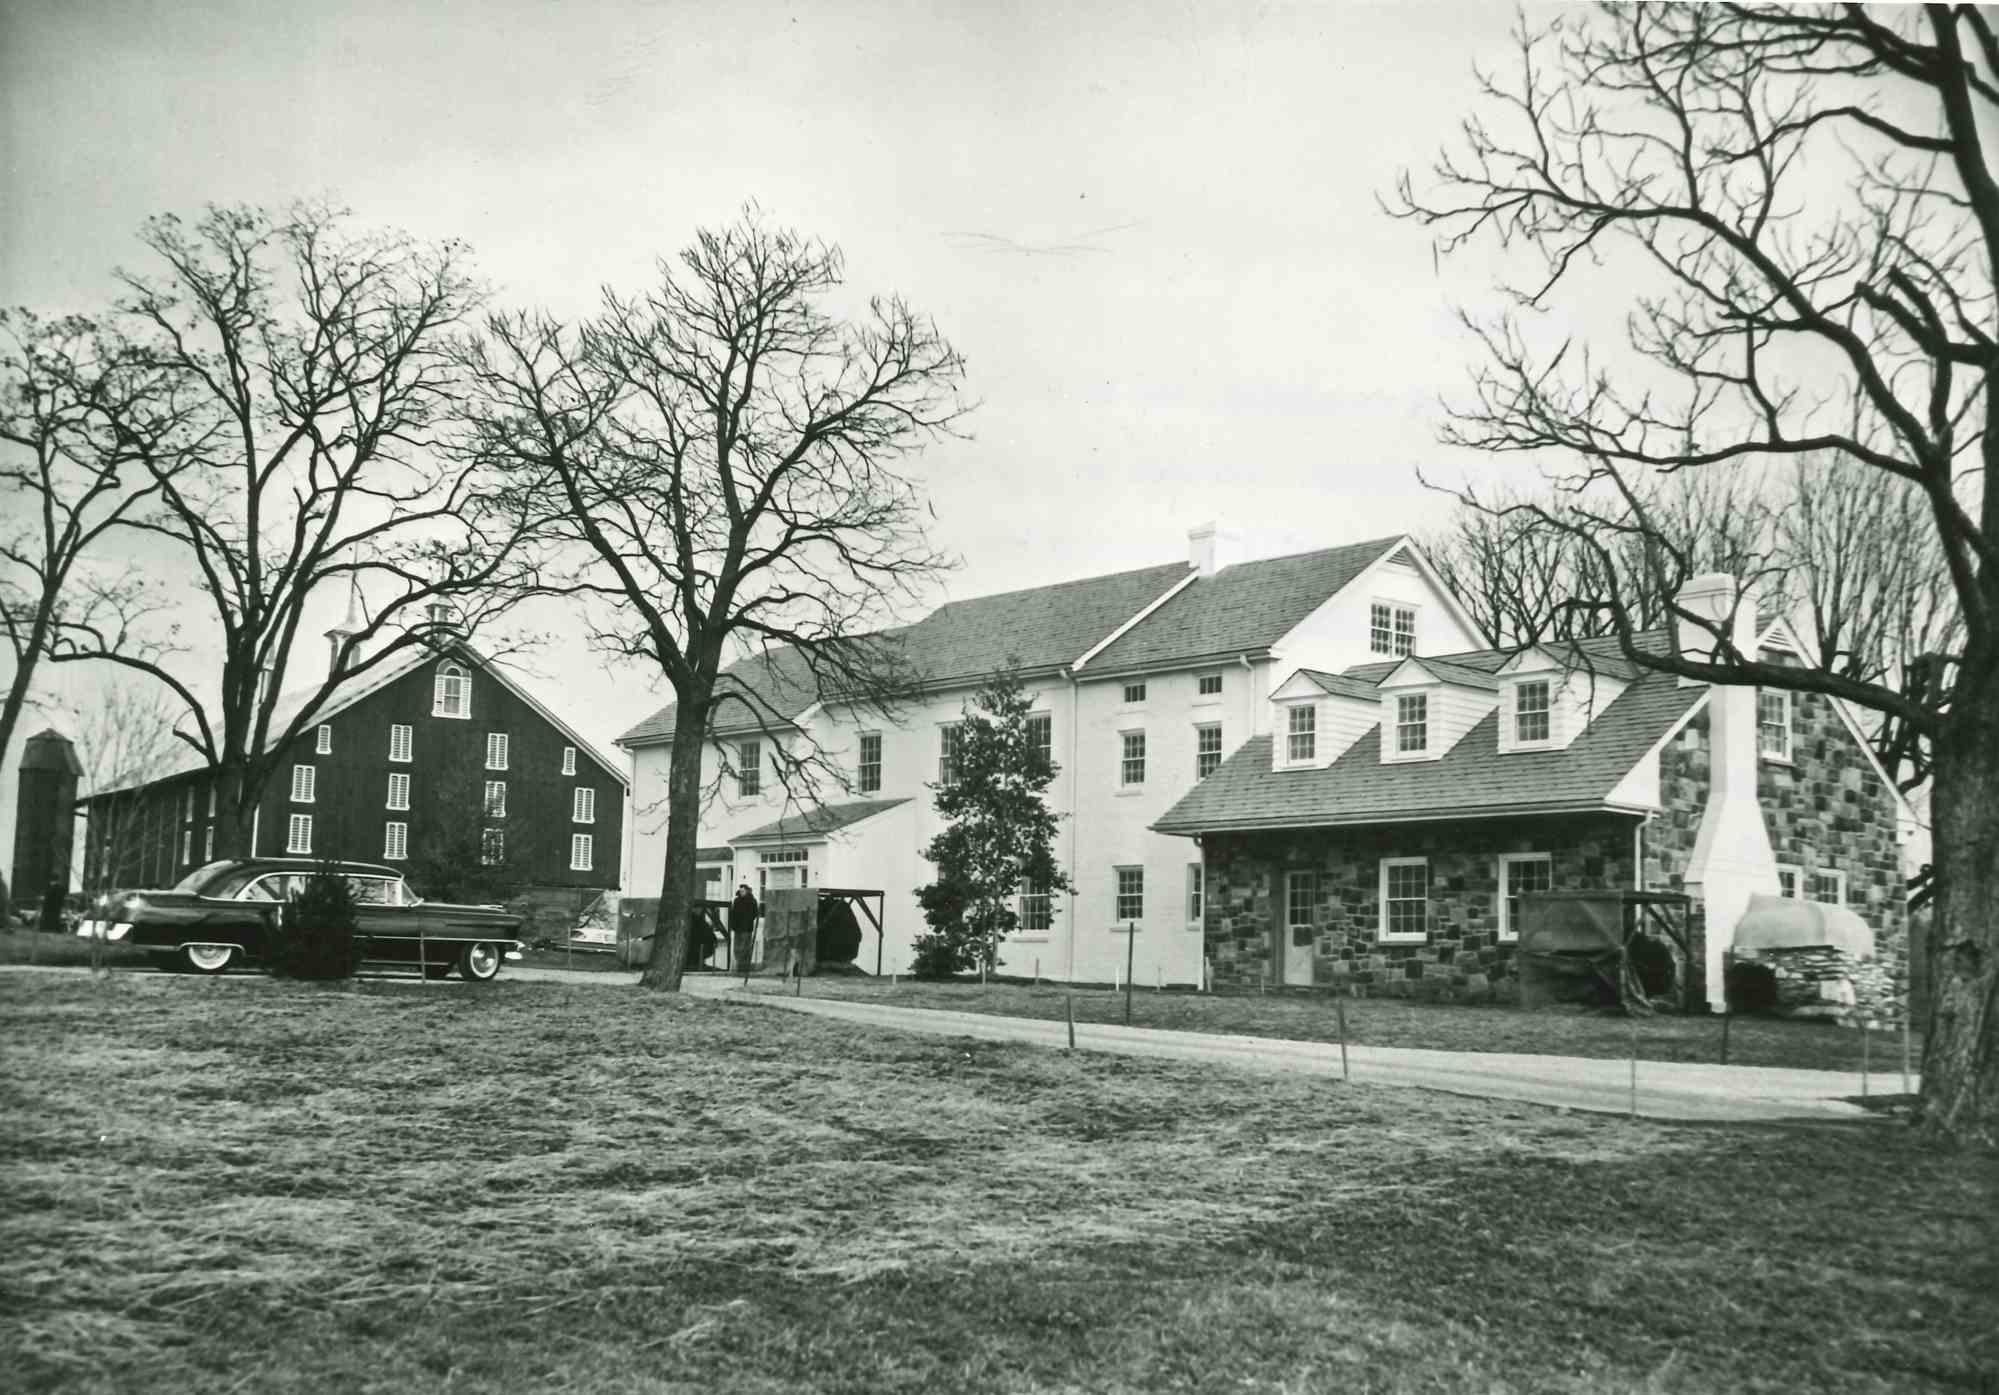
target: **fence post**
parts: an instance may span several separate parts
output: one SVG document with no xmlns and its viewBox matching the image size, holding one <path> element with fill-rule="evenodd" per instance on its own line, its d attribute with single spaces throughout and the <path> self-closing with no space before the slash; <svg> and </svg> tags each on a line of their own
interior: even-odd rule
<svg viewBox="0 0 1999 1395">
<path fill-rule="evenodd" d="M 1335 996 L 1335 1003 L 1342 1067 L 1342 1080 L 1350 1080 L 1347 1040 L 1347 1028 L 1343 996 Z"/>
<path fill-rule="evenodd" d="M 1072 1054 L 1075 1049 L 1075 1028 L 1073 1008 L 1073 988 L 1065 994 L 1065 1012 L 1067 1024 L 1067 1035 L 1068 1049 Z"/>
</svg>

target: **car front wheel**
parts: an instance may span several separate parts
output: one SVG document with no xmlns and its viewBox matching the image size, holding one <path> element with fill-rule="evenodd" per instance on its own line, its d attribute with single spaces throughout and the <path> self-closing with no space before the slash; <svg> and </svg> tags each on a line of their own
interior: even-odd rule
<svg viewBox="0 0 1999 1395">
<path fill-rule="evenodd" d="M 203 974 L 218 974 L 227 969 L 235 954 L 234 946 L 213 944 L 185 945 L 180 953 L 187 968 Z"/>
<path fill-rule="evenodd" d="M 494 944 L 485 942 L 476 942 L 466 946 L 459 958 L 459 972 L 468 981 L 483 982 L 492 980 L 499 972 L 503 959 L 500 947 Z"/>
</svg>

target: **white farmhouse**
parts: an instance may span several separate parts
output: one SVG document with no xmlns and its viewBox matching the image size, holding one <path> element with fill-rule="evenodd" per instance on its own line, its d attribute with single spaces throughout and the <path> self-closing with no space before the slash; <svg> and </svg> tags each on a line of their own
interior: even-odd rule
<svg viewBox="0 0 1999 1395">
<path fill-rule="evenodd" d="M 1199 983 L 1203 968 L 1201 862 L 1190 844 L 1149 827 L 1251 736 L 1268 735 L 1274 682 L 1300 669 L 1336 672 L 1371 659 L 1482 648 L 1486 640 L 1407 537 L 1392 537 L 1273 559 L 1236 561 L 1230 536 L 1209 525 L 1191 531 L 1188 561 L 947 604 L 897 635 L 924 682 L 922 697 L 898 708 L 896 719 L 819 699 L 795 654 L 780 650 L 732 665 L 726 679 L 780 719 L 775 736 L 738 717 L 717 728 L 704 760 L 704 786 L 716 789 L 703 811 L 699 858 L 706 896 L 725 897 L 739 880 L 763 891 L 802 885 L 885 890 L 884 972 L 907 971 L 912 941 L 924 928 L 913 890 L 933 876 L 920 851 L 939 830 L 929 785 L 948 775 L 955 726 L 980 683 L 1010 662 L 1017 664 L 1059 773 L 1048 796 L 1064 820 L 1056 853 L 1075 890 L 1053 897 L 1023 888 L 1021 929 L 1002 947 L 1004 972 L 1103 982 L 1124 970 L 1128 943 L 1138 982 Z M 675 713 L 670 705 L 619 738 L 633 761 L 631 896 L 658 896 L 664 856 L 667 770 Z M 806 805 L 775 776 L 771 740 L 812 741 L 841 768 L 846 786 Z"/>
</svg>

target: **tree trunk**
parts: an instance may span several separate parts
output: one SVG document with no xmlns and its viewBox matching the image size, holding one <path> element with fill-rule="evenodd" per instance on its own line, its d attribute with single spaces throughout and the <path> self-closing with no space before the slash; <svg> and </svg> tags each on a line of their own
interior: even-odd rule
<svg viewBox="0 0 1999 1395">
<path fill-rule="evenodd" d="M 684 967 L 691 904 L 694 897 L 701 799 L 701 774 L 707 703 L 681 702 L 677 716 L 668 781 L 667 834 L 661 894 L 651 954 L 641 981 L 644 987 L 671 992 L 679 991 Z"/>
<path fill-rule="evenodd" d="M 1999 691 L 1957 692 L 1946 734 L 1936 742 L 1932 810 L 1937 887 L 1933 934 L 1934 1005 L 1923 1055 L 1921 1126 L 1929 1135 L 1975 1146 L 1999 1147 Z"/>
</svg>

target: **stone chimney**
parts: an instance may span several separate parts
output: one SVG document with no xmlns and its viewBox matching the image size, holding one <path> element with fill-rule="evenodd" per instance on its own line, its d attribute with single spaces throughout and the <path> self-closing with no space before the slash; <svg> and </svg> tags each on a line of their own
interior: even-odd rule
<svg viewBox="0 0 1999 1395">
<path fill-rule="evenodd" d="M 1222 529 L 1213 521 L 1193 528 L 1188 532 L 1190 565 L 1203 577 L 1209 577 L 1241 560 L 1241 545 L 1235 534 Z"/>
<path fill-rule="evenodd" d="M 1711 686 L 1707 704 L 1710 752 L 1707 800 L 1685 877 L 1687 890 L 1705 903 L 1707 988 L 1711 1006 L 1723 1005 L 1723 958 L 1752 893 L 1779 894 L 1775 860 L 1758 794 L 1757 689 L 1746 685 Z M 1743 593 L 1736 578 L 1718 573 L 1691 578 L 1674 598 L 1680 608 L 1717 623 L 1742 655 L 1753 657 L 1755 645 L 1755 598 Z M 1677 621 L 1677 645 L 1683 656 L 1704 661 L 1720 658 L 1714 635 L 1682 618 Z"/>
<path fill-rule="evenodd" d="M 347 613 L 339 623 L 324 633 L 329 642 L 329 675 L 338 677 L 352 664 L 352 640 L 366 628 L 367 621 L 358 586 L 358 578 L 351 581 Z"/>
</svg>

